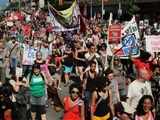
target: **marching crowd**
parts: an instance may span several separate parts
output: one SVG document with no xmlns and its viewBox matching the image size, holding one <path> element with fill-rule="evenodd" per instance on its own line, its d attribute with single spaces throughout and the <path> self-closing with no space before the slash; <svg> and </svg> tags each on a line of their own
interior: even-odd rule
<svg viewBox="0 0 160 120">
<path fill-rule="evenodd" d="M 68 32 L 53 32 L 52 25 L 49 20 L 47 12 L 42 10 L 24 11 L 7 11 L 3 17 L 0 27 L 0 78 L 1 82 L 0 89 L 0 120 L 47 120 L 46 111 L 49 100 L 57 112 L 63 109 L 64 113 L 62 116 L 62 120 L 158 120 L 160 116 L 160 57 L 158 53 L 154 56 L 144 50 L 145 43 L 142 41 L 142 45 L 140 49 L 140 58 L 133 58 L 130 56 L 126 59 L 121 59 L 117 56 L 111 56 L 107 54 L 107 46 L 106 42 L 107 38 L 107 26 L 102 26 L 99 20 L 85 20 L 86 29 L 83 33 L 77 30 Z M 59 96 L 57 91 L 63 91 L 62 86 L 69 87 L 69 95 L 66 95 L 62 101 Z M 146 29 L 148 34 L 154 34 L 159 32 L 157 28 L 157 32 L 154 25 Z M 143 40 L 143 33 L 140 38 Z"/>
</svg>

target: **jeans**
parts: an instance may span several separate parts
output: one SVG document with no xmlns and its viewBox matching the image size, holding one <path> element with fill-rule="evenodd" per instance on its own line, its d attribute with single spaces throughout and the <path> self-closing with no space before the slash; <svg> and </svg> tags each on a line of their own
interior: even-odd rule
<svg viewBox="0 0 160 120">
<path fill-rule="evenodd" d="M 88 120 L 92 119 L 90 118 L 91 114 L 90 116 L 91 109 L 90 108 L 91 94 L 93 94 L 89 91 L 85 91 L 84 93 L 85 99 L 84 97 L 85 109 L 85 118 Z"/>
<path fill-rule="evenodd" d="M 13 75 L 15 75 L 16 71 L 17 63 L 18 65 L 18 60 L 17 59 L 13 57 L 12 59 L 11 57 L 11 62 L 10 66 L 11 70 L 10 68 L 10 73 Z"/>
</svg>

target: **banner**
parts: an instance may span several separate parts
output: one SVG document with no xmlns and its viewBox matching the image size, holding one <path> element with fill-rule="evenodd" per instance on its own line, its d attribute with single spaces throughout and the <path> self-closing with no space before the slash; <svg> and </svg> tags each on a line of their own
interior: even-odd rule
<svg viewBox="0 0 160 120">
<path fill-rule="evenodd" d="M 54 8 L 51 4 L 48 4 L 49 11 L 50 9 L 54 15 L 55 16 L 62 20 L 65 20 L 62 22 L 67 22 L 71 21 L 74 9 L 76 7 L 77 3 L 78 2 L 74 1 L 70 8 L 63 10 L 59 11 Z"/>
<path fill-rule="evenodd" d="M 156 52 L 160 52 L 160 35 L 155 36 L 157 35 L 149 35 L 151 36 L 146 36 L 146 40 L 145 38 L 146 42 L 146 51 L 152 53 Z"/>
<path fill-rule="evenodd" d="M 37 51 L 32 47 L 28 47 L 27 45 L 23 45 L 24 50 L 23 51 L 23 55 L 22 64 L 25 65 L 33 65 L 36 58 L 36 53 Z"/>
<path fill-rule="evenodd" d="M 78 5 L 76 1 L 75 1 L 70 8 L 65 11 L 66 10 L 60 11 L 58 11 L 50 5 L 49 4 L 48 10 L 49 8 L 49 14 L 53 28 L 53 31 L 70 31 L 80 29 L 80 13 Z"/>
<path fill-rule="evenodd" d="M 108 31 L 109 29 L 109 43 L 120 43 L 121 37 L 121 24 L 114 24 L 110 25 Z"/>
<path fill-rule="evenodd" d="M 113 54 L 114 55 L 118 56 L 123 59 L 129 59 L 127 58 L 131 55 L 133 57 L 138 57 L 140 53 L 139 50 L 138 43 L 138 39 L 139 41 L 140 37 L 137 24 L 135 20 L 135 17 L 133 16 L 132 20 L 127 23 L 123 26 L 122 25 L 123 29 L 122 28 L 121 33 L 121 35 L 118 35 L 118 32 L 119 34 L 120 30 L 116 30 L 118 31 L 117 33 L 116 32 L 117 36 L 122 36 L 121 37 L 119 43 L 115 42 L 114 44 L 109 44 Z M 118 39 L 117 40 L 118 42 Z"/>
<path fill-rule="evenodd" d="M 140 38 L 138 27 L 135 19 L 135 16 L 133 16 L 132 20 L 127 23 L 122 30 L 122 36 L 125 36 L 130 34 L 134 34 L 136 39 L 139 40 Z"/>
<path fill-rule="evenodd" d="M 139 48 L 137 44 L 135 35 L 133 34 L 131 35 L 126 35 L 126 36 L 122 38 L 122 41 L 120 45 L 119 43 L 116 47 L 115 45 L 112 50 L 114 55 L 119 56 L 119 57 L 125 59 L 129 59 L 127 58 L 131 55 L 133 57 L 138 57 L 140 53 L 139 50 Z"/>
</svg>

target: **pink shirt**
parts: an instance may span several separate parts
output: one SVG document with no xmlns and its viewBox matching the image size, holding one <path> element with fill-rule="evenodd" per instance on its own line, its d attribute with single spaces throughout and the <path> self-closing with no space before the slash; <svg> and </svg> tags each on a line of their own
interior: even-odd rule
<svg viewBox="0 0 160 120">
<path fill-rule="evenodd" d="M 148 120 L 154 120 L 154 118 L 152 112 L 149 112 L 149 115 Z M 135 120 L 144 120 L 142 116 L 137 116 L 136 114 Z"/>
</svg>

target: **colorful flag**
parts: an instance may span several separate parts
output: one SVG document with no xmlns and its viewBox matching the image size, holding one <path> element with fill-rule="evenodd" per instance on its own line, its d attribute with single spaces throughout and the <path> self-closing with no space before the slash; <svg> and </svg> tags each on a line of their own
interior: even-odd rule
<svg viewBox="0 0 160 120">
<path fill-rule="evenodd" d="M 80 29 L 80 14 L 79 7 L 76 1 L 75 1 L 70 8 L 66 9 L 67 10 L 59 11 L 54 8 L 54 7 L 49 4 L 48 7 L 49 11 L 49 15 L 52 23 L 53 29 L 53 31 L 70 31 L 78 29 Z"/>
<path fill-rule="evenodd" d="M 135 16 L 132 16 L 134 17 L 130 20 L 132 21 L 130 21 L 126 24 L 122 30 L 122 36 L 125 36 L 129 34 L 134 34 L 137 40 L 140 39 L 139 31 L 138 28 L 135 18 Z"/>
</svg>

